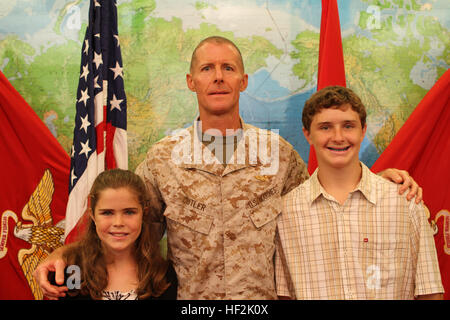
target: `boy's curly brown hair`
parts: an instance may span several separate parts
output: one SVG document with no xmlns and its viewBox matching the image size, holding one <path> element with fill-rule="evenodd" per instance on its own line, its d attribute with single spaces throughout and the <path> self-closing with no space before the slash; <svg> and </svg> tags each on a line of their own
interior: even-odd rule
<svg viewBox="0 0 450 320">
<path fill-rule="evenodd" d="M 349 104 L 354 111 L 358 113 L 361 123 L 362 128 L 364 128 L 366 121 L 366 109 L 360 98 L 350 89 L 342 86 L 328 86 L 314 93 L 305 103 L 302 115 L 302 119 L 303 127 L 309 132 L 313 117 L 323 109 L 330 108 L 338 108 L 345 104 Z"/>
</svg>

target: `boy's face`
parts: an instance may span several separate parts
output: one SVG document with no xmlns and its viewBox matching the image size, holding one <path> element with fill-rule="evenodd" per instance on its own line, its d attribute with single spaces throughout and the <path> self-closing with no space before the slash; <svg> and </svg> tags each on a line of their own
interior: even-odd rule
<svg viewBox="0 0 450 320">
<path fill-rule="evenodd" d="M 304 135 L 309 143 L 314 146 L 319 166 L 327 166 L 333 168 L 344 168 L 355 164 L 359 164 L 359 150 L 365 134 L 367 126 L 362 128 L 361 122 L 358 113 L 353 110 L 349 104 L 345 104 L 336 109 L 334 108 L 323 109 L 313 117 L 309 131 L 303 128 Z"/>
</svg>

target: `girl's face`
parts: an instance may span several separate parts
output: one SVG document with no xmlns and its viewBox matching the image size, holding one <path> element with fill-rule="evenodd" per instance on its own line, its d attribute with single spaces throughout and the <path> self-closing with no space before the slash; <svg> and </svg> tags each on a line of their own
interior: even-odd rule
<svg viewBox="0 0 450 320">
<path fill-rule="evenodd" d="M 100 192 L 94 212 L 93 219 L 95 223 L 97 233 L 104 247 L 109 253 L 116 254 L 125 253 L 134 249 L 134 244 L 141 232 L 143 215 L 143 208 L 139 202 L 138 197 L 130 188 L 124 187 L 114 189 L 108 188 Z"/>
</svg>

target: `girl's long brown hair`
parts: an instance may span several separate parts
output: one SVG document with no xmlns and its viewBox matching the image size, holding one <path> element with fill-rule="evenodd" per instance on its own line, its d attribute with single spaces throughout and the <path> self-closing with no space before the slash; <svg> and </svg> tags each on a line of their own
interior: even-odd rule
<svg viewBox="0 0 450 320">
<path fill-rule="evenodd" d="M 141 233 L 135 244 L 135 256 L 137 264 L 139 284 L 136 292 L 139 299 L 144 299 L 151 296 L 158 297 L 170 286 L 165 277 L 169 263 L 162 257 L 159 244 L 158 231 L 153 223 L 158 221 L 157 216 L 156 204 L 149 203 L 149 192 L 141 178 L 131 171 L 118 169 L 114 169 L 101 172 L 94 182 L 89 195 L 90 208 L 93 214 L 101 192 L 107 188 L 117 189 L 123 187 L 128 188 L 137 195 L 144 212 Z M 81 287 L 79 293 L 83 295 L 89 295 L 95 299 L 101 299 L 103 290 L 108 286 L 108 276 L 105 257 L 101 242 L 97 234 L 94 221 L 90 218 L 84 234 L 78 243 L 68 248 L 63 255 L 68 264 L 77 264 L 81 270 Z"/>
</svg>

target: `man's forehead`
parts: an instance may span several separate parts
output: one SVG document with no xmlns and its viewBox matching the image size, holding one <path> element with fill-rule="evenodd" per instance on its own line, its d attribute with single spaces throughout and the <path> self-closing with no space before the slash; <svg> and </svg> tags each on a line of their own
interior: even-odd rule
<svg viewBox="0 0 450 320">
<path fill-rule="evenodd" d="M 211 40 L 203 43 L 197 48 L 197 51 L 201 50 L 205 50 L 205 48 L 228 48 L 235 52 L 237 54 L 238 54 L 238 50 L 230 43 L 226 42 L 219 42 Z"/>
<path fill-rule="evenodd" d="M 206 42 L 197 48 L 193 57 L 193 62 L 196 64 L 204 64 L 216 62 L 220 62 L 224 64 L 232 64 L 239 65 L 243 68 L 241 57 L 238 50 L 235 47 L 228 43 Z"/>
<path fill-rule="evenodd" d="M 218 55 L 223 56 L 231 57 L 232 58 L 238 58 L 239 54 L 237 50 L 232 46 L 230 44 L 224 43 L 206 43 L 197 49 L 196 56 L 199 57 L 199 56 L 206 57 L 213 57 Z"/>
</svg>

